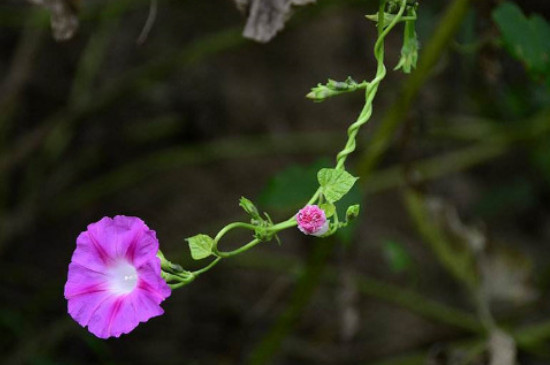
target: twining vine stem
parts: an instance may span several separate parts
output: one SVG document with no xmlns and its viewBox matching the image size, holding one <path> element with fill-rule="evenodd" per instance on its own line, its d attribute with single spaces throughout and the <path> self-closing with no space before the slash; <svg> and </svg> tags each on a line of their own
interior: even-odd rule
<svg viewBox="0 0 550 365">
<path fill-rule="evenodd" d="M 193 237 L 204 246 L 211 246 L 204 256 L 192 257 L 198 259 L 210 256 L 216 257 L 207 266 L 195 271 L 186 271 L 178 265 L 168 261 L 160 251 L 158 255 L 161 260 L 162 273 L 163 277 L 173 289 L 178 288 L 191 282 L 198 276 L 208 271 L 215 266 L 224 258 L 228 258 L 244 252 L 252 248 L 261 242 L 276 238 L 277 233 L 297 225 L 295 216 L 274 225 L 266 213 L 267 220 L 260 217 L 255 207 L 247 209 L 241 200 L 241 204 L 246 211 L 253 216 L 252 223 L 238 222 L 231 223 L 222 228 L 213 239 L 205 235 L 200 235 Z M 332 86 L 341 87 L 346 86 L 350 88 L 344 92 L 365 89 L 365 103 L 357 119 L 347 130 L 348 138 L 344 148 L 337 154 L 335 170 L 345 171 L 345 163 L 348 157 L 356 148 L 356 137 L 361 127 L 369 121 L 373 110 L 373 102 L 380 84 L 386 75 L 386 68 L 384 64 L 384 40 L 397 23 L 404 21 L 414 21 L 417 17 L 403 16 L 408 5 L 406 0 L 401 0 L 396 14 L 390 16 L 391 21 L 385 23 L 388 15 L 385 11 L 388 0 L 381 0 L 377 15 L 377 26 L 378 36 L 374 48 L 374 54 L 377 64 L 376 75 L 372 81 L 357 84 L 350 79 L 349 84 L 333 82 Z M 241 229 L 253 231 L 256 238 L 236 249 L 231 251 L 221 251 L 218 247 L 219 243 L 224 236 L 235 229 Z M 306 205 L 325 202 L 322 188 L 320 186 Z M 336 211 L 334 211 L 333 225 L 328 234 L 332 234 L 342 225 L 339 221 Z M 334 91 L 332 95 L 339 95 L 341 91 Z"/>
</svg>

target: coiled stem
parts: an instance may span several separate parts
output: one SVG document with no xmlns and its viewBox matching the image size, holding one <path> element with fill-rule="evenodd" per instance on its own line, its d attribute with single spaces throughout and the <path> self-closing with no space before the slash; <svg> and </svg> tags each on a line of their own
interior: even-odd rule
<svg viewBox="0 0 550 365">
<path fill-rule="evenodd" d="M 337 169 L 343 169 L 348 156 L 356 150 L 356 138 L 361 126 L 368 122 L 372 114 L 373 108 L 373 101 L 376 95 L 379 85 L 386 75 L 386 68 L 384 64 L 384 39 L 394 26 L 401 20 L 407 5 L 407 0 L 402 0 L 401 5 L 398 12 L 391 22 L 385 27 L 383 21 L 378 20 L 378 39 L 374 47 L 374 52 L 377 63 L 377 71 L 374 79 L 368 85 L 365 92 L 365 104 L 357 120 L 347 129 L 348 139 L 346 145 L 337 155 Z M 384 19 L 385 2 L 382 1 L 379 8 L 378 19 Z"/>
</svg>

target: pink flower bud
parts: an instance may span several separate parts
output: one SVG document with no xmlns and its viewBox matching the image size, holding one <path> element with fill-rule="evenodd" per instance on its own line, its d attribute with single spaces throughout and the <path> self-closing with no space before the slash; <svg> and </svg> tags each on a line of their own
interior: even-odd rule
<svg viewBox="0 0 550 365">
<path fill-rule="evenodd" d="M 316 205 L 308 205 L 299 211 L 296 216 L 296 220 L 298 224 L 298 229 L 302 232 L 307 235 L 321 236 L 327 232 L 329 228 L 329 223 L 326 217 L 325 212 Z"/>
</svg>

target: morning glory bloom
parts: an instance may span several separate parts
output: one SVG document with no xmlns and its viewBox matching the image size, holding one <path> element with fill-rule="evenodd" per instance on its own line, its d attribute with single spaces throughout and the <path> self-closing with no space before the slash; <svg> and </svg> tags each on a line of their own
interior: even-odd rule
<svg viewBox="0 0 550 365">
<path fill-rule="evenodd" d="M 329 228 L 329 223 L 327 219 L 324 211 L 316 205 L 307 205 L 296 214 L 296 220 L 298 224 L 298 229 L 302 232 L 307 235 L 321 236 L 327 232 Z"/>
<path fill-rule="evenodd" d="M 160 260 L 157 256 L 159 245 L 155 232 L 149 229 L 143 221 L 136 217 L 117 216 L 113 218 L 105 217 L 99 221 L 88 225 L 87 230 L 77 237 L 77 246 L 72 256 L 64 292 L 65 297 L 68 301 L 68 311 L 72 318 L 99 338 L 117 337 L 130 332 L 139 324 L 164 313 L 159 304 L 171 294 L 171 289 L 161 276 Z"/>
</svg>

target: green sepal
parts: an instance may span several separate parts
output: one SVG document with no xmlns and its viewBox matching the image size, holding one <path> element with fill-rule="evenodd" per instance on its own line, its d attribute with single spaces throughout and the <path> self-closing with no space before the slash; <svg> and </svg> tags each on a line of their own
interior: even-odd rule
<svg viewBox="0 0 550 365">
<path fill-rule="evenodd" d="M 185 272 L 185 271 L 181 265 L 172 263 L 171 261 L 167 260 L 161 251 L 162 250 L 158 250 L 157 255 L 157 256 L 160 260 L 161 264 L 161 269 L 165 271 L 168 271 L 176 273 L 181 273 Z"/>
<path fill-rule="evenodd" d="M 325 213 L 326 218 L 330 218 L 331 217 L 335 214 L 336 208 L 334 204 L 330 203 L 323 203 L 319 205 L 319 208 L 323 210 Z"/>
<path fill-rule="evenodd" d="M 333 169 L 325 168 L 320 170 L 317 175 L 319 183 L 321 187 L 321 192 L 328 202 L 335 203 L 348 193 L 358 179 L 343 169 Z"/>
<path fill-rule="evenodd" d="M 167 284 L 182 283 L 189 283 L 193 281 L 196 277 L 192 272 L 185 270 L 182 271 L 182 272 L 175 274 L 165 271 L 161 271 L 161 277 L 165 280 Z"/>
<path fill-rule="evenodd" d="M 403 39 L 403 45 L 401 51 L 401 56 L 399 61 L 394 70 L 402 69 L 404 73 L 409 73 L 416 68 L 418 57 L 419 43 L 415 27 L 416 19 L 416 14 L 414 8 L 410 8 L 407 14 L 414 18 L 414 20 L 407 20 L 405 24 L 404 34 Z"/>
<path fill-rule="evenodd" d="M 186 239 L 187 243 L 188 242 L 192 258 L 195 260 L 203 259 L 211 255 L 214 247 L 215 241 L 210 236 L 203 234 L 199 234 L 197 235 Z"/>
<path fill-rule="evenodd" d="M 282 244 L 278 236 L 274 233 L 268 233 L 268 228 L 274 225 L 272 220 L 268 213 L 264 212 L 265 219 L 261 218 L 258 222 L 256 227 L 254 237 L 264 242 L 270 242 L 274 237 L 279 246 Z"/>
<path fill-rule="evenodd" d="M 239 201 L 239 206 L 241 206 L 246 213 L 250 215 L 252 219 L 257 220 L 260 218 L 259 212 L 255 205 L 248 199 L 244 197 L 241 197 Z"/>
</svg>

